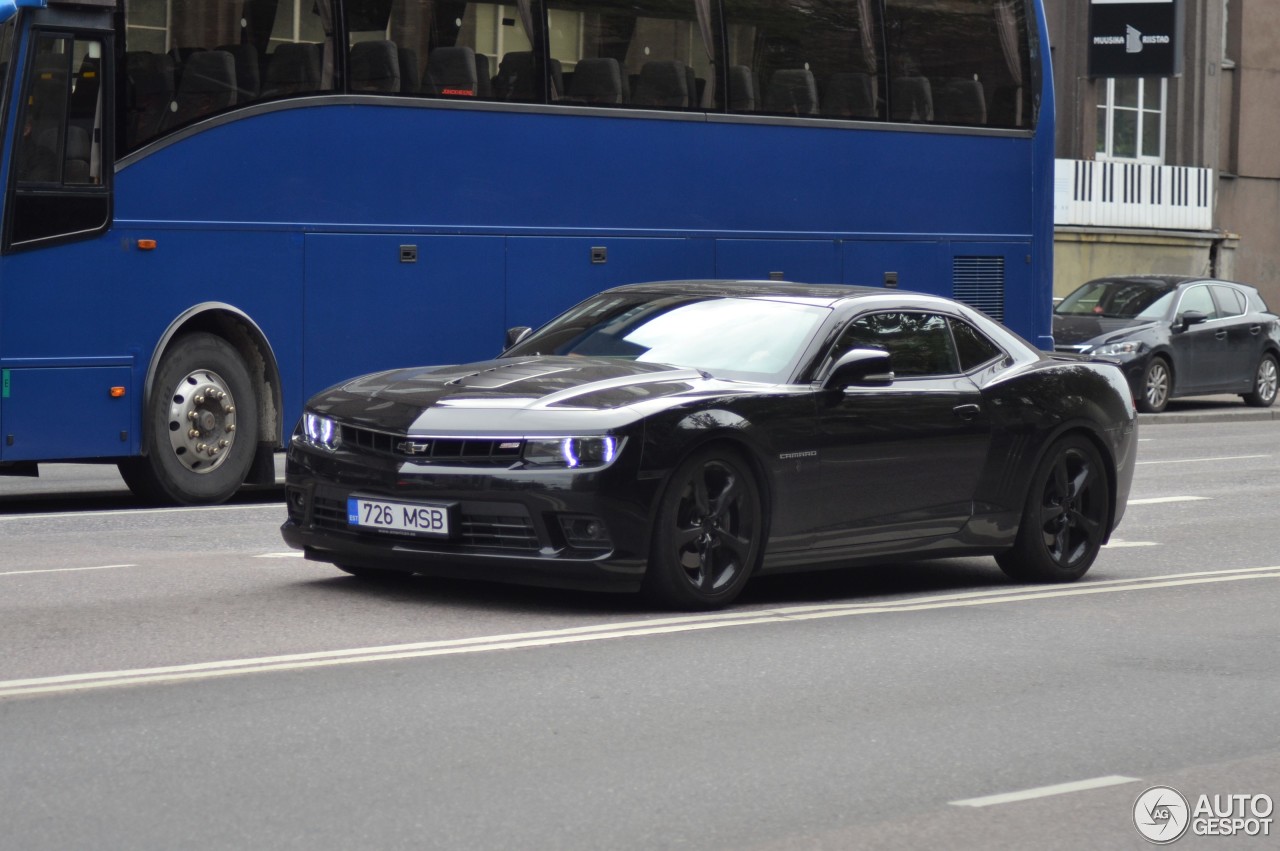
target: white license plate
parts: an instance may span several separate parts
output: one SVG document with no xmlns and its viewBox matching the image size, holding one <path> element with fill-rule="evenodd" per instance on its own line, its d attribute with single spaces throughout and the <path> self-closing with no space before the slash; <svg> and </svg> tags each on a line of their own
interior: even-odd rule
<svg viewBox="0 0 1280 851">
<path fill-rule="evenodd" d="M 436 537 L 447 537 L 451 534 L 450 523 L 450 504 L 406 503 L 351 497 L 347 501 L 349 526 L 367 529 L 374 529 Z"/>
</svg>

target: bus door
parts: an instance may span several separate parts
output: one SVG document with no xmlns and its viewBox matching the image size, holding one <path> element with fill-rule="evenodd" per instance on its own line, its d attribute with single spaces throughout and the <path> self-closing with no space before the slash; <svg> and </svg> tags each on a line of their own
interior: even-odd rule
<svg viewBox="0 0 1280 851">
<path fill-rule="evenodd" d="M 87 253 L 91 242 L 108 228 L 111 219 L 112 137 L 111 132 L 112 10 L 57 7 L 22 9 L 3 26 L 9 38 L 8 67 L 12 84 L 4 118 L 7 170 L 4 176 L 3 224 L 0 233 L 0 369 L 4 380 L 0 398 L 0 462 L 120 456 L 130 451 L 135 430 L 132 400 L 132 360 L 126 353 L 107 358 L 92 338 L 93 325 L 70 319 L 106 299 L 107 282 L 100 263 Z"/>
</svg>

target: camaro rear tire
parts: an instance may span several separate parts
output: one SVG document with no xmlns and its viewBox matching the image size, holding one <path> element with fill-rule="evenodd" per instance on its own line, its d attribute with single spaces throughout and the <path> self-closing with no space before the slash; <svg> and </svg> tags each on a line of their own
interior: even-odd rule
<svg viewBox="0 0 1280 851">
<path fill-rule="evenodd" d="M 1138 410 L 1145 413 L 1159 413 L 1165 410 L 1173 389 L 1173 377 L 1167 361 L 1160 357 L 1152 357 L 1144 372 L 1140 391 L 1136 400 Z"/>
<path fill-rule="evenodd" d="M 245 480 L 257 450 L 258 430 L 257 403 L 250 375 L 238 351 L 223 339 L 209 333 L 194 333 L 179 338 L 164 355 L 155 374 L 152 394 L 144 414 L 148 421 L 145 456 L 120 461 L 119 470 L 129 488 L 139 497 L 152 502 L 184 504 L 214 504 L 230 498 Z"/>
<path fill-rule="evenodd" d="M 1105 537 L 1110 508 L 1110 484 L 1108 471 L 1095 445 L 1083 436 L 1071 434 L 1051 446 L 1033 476 L 1014 547 L 996 557 L 1000 568 L 1013 579 L 1030 582 L 1069 582 L 1081 578 L 1094 562 Z"/>
<path fill-rule="evenodd" d="M 1260 360 L 1255 375 L 1253 391 L 1242 396 L 1247 405 L 1257 407 L 1270 407 L 1276 401 L 1280 369 L 1278 369 L 1276 357 L 1270 353 L 1265 353 Z"/>
<path fill-rule="evenodd" d="M 691 610 L 720 608 L 732 602 L 739 594 L 759 562 L 763 550 L 764 518 L 760 489 L 746 462 L 735 452 L 726 448 L 713 447 L 693 454 L 678 467 L 668 483 L 657 512 L 649 561 L 642 589 L 652 600 L 665 606 Z"/>
</svg>

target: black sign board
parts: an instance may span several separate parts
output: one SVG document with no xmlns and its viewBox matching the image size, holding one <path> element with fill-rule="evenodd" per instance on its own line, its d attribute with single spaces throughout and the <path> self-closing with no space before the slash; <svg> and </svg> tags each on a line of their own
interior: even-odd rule
<svg viewBox="0 0 1280 851">
<path fill-rule="evenodd" d="M 1181 73 L 1182 0 L 1090 0 L 1089 75 L 1095 77 L 1171 76 Z"/>
</svg>

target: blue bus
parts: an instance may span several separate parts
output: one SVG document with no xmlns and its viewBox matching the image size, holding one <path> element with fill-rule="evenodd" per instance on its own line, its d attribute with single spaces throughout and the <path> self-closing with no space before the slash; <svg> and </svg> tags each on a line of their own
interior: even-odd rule
<svg viewBox="0 0 1280 851">
<path fill-rule="evenodd" d="M 1 0 L 3 216 L 0 251 L 0 474 L 35 475 L 41 462 L 115 462 L 132 490 L 150 500 L 191 504 L 224 501 L 242 484 L 272 481 L 274 459 L 308 395 L 352 374 L 411 364 L 492 357 L 509 326 L 538 324 L 577 299 L 609 286 L 645 280 L 716 277 L 882 285 L 959 297 L 1048 349 L 1050 336 L 1054 107 L 1041 0 L 240 0 Z"/>
</svg>

